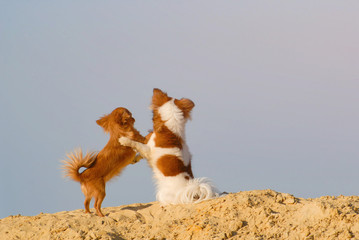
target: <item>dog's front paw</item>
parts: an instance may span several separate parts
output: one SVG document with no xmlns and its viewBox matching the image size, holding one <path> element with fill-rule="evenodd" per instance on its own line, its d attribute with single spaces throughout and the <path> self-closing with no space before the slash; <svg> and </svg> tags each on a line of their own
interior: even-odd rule
<svg viewBox="0 0 359 240">
<path fill-rule="evenodd" d="M 126 137 L 123 137 L 119 138 L 119 140 L 120 144 L 126 146 L 130 146 L 131 144 L 131 142 L 132 140 Z"/>
<path fill-rule="evenodd" d="M 134 164 L 138 162 L 142 159 L 142 156 L 139 154 L 137 154 L 133 160 L 131 164 Z"/>
</svg>

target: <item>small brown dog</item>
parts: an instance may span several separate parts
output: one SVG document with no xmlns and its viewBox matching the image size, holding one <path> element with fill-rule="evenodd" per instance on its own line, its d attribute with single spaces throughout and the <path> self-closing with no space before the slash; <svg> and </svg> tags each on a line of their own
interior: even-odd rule
<svg viewBox="0 0 359 240">
<path fill-rule="evenodd" d="M 65 176 L 81 183 L 81 189 L 85 196 L 85 200 L 84 204 L 86 213 L 90 213 L 89 207 L 91 199 L 95 198 L 94 206 L 98 216 L 104 216 L 101 210 L 101 204 L 105 197 L 105 184 L 112 178 L 120 174 L 123 169 L 130 163 L 135 163 L 142 158 L 136 155 L 136 152 L 129 147 L 125 147 L 118 142 L 119 137 L 125 136 L 129 138 L 143 143 L 145 139 L 134 127 L 135 120 L 130 112 L 125 108 L 116 108 L 112 113 L 105 116 L 96 121 L 104 130 L 105 132 L 110 134 L 110 138 L 106 146 L 97 154 L 97 152 L 86 153 L 84 157 L 81 149 L 75 150 L 73 153 L 67 154 L 67 159 L 63 160 L 63 167 L 65 174 Z M 87 169 L 80 173 L 79 174 L 79 169 L 83 167 Z"/>
</svg>

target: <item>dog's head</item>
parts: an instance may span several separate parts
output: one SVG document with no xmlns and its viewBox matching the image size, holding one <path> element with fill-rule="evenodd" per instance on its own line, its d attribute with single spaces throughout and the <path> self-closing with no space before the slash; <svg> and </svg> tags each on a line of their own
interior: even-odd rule
<svg viewBox="0 0 359 240">
<path fill-rule="evenodd" d="M 151 108 L 153 110 L 157 110 L 165 104 L 171 101 L 173 101 L 175 105 L 171 107 L 174 108 L 176 107 L 181 110 L 183 117 L 187 119 L 191 117 L 190 116 L 191 111 L 195 105 L 190 99 L 185 98 L 179 99 L 175 99 L 171 97 L 169 97 L 166 93 L 159 89 L 155 88 L 153 90 L 153 94 Z"/>
<path fill-rule="evenodd" d="M 159 89 L 155 88 L 153 91 L 152 103 L 150 108 L 153 110 L 153 116 L 154 126 L 155 130 L 161 128 L 161 126 L 165 125 L 171 130 L 177 133 L 180 131 L 178 128 L 183 128 L 185 123 L 190 117 L 191 111 L 195 105 L 190 99 L 185 98 L 177 99 L 170 97 L 164 92 Z"/>
<path fill-rule="evenodd" d="M 103 128 L 106 133 L 115 134 L 117 135 L 121 133 L 130 131 L 133 129 L 135 120 L 132 116 L 131 112 L 125 108 L 120 107 L 115 109 L 109 114 L 104 116 L 95 122 Z"/>
</svg>

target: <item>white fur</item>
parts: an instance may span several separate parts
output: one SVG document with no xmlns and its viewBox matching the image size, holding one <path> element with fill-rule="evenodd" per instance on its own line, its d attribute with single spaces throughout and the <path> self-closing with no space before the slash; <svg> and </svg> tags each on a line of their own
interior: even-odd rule
<svg viewBox="0 0 359 240">
<path fill-rule="evenodd" d="M 156 196 L 157 200 L 163 204 L 180 204 L 195 203 L 210 199 L 219 196 L 218 191 L 212 184 L 212 183 L 205 178 L 198 178 L 187 180 L 184 178 L 189 175 L 186 173 L 182 173 L 173 177 L 162 177 L 156 180 L 157 186 L 157 192 Z"/>
<path fill-rule="evenodd" d="M 119 142 L 124 145 L 132 147 L 140 153 L 143 157 L 147 159 L 153 170 L 157 188 L 157 192 L 156 196 L 157 200 L 164 204 L 194 203 L 213 198 L 219 196 L 218 191 L 208 179 L 204 178 L 197 178 L 188 180 L 189 174 L 187 173 L 182 173 L 175 176 L 164 176 L 161 171 L 157 167 L 157 162 L 163 155 L 173 155 L 182 160 L 185 166 L 188 166 L 191 160 L 191 154 L 188 147 L 184 142 L 182 145 L 182 150 L 176 147 L 172 148 L 166 148 L 156 147 L 154 140 L 157 134 L 153 133 L 147 144 L 139 143 L 125 137 L 120 137 Z M 158 111 L 167 128 L 175 134 L 185 140 L 185 126 L 186 120 L 183 115 L 183 112 L 174 104 L 174 98 L 158 108 Z"/>
<path fill-rule="evenodd" d="M 185 133 L 184 129 L 186 121 L 183 114 L 182 110 L 178 108 L 174 102 L 174 98 L 164 104 L 160 107 L 158 109 L 159 114 L 160 114 L 162 121 L 164 121 L 169 130 L 170 130 L 178 136 L 179 136 L 183 139 L 185 139 Z"/>
</svg>

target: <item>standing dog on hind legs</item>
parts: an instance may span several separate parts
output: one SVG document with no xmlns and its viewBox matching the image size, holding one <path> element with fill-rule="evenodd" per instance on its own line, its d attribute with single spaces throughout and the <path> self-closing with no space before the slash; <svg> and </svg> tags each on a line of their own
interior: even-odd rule
<svg viewBox="0 0 359 240">
<path fill-rule="evenodd" d="M 144 142 L 145 138 L 134 128 L 134 124 L 135 120 L 130 112 L 125 108 L 117 108 L 109 114 L 97 120 L 97 124 L 101 126 L 105 132 L 110 134 L 110 138 L 107 144 L 99 153 L 94 152 L 86 153 L 84 157 L 81 149 L 75 150 L 73 153 L 67 154 L 67 158 L 63 162 L 63 168 L 65 172 L 65 176 L 69 177 L 76 181 L 80 182 L 82 191 L 85 196 L 85 200 L 84 204 L 86 213 L 90 213 L 89 207 L 91 199 L 95 198 L 94 206 L 98 216 L 104 216 L 101 210 L 101 204 L 105 197 L 105 185 L 107 181 L 120 174 L 121 172 L 128 164 L 137 162 L 140 158 L 136 156 L 135 151 L 129 147 L 123 146 L 118 142 L 118 137 L 125 136 L 139 142 Z M 81 167 L 85 167 L 87 169 L 81 173 L 78 172 Z"/>
<path fill-rule="evenodd" d="M 119 142 L 124 145 L 132 147 L 138 151 L 142 156 L 148 160 L 150 166 L 152 167 L 157 187 L 157 192 L 156 196 L 157 200 L 164 204 L 192 203 L 201 201 L 219 196 L 218 191 L 206 178 L 194 178 L 191 167 L 191 155 L 185 140 L 185 125 L 190 116 L 191 111 L 195 104 L 189 99 L 183 98 L 179 100 L 170 97 L 159 89 L 154 89 L 153 94 L 151 108 L 153 112 L 153 132 L 146 137 L 146 144 L 132 140 L 126 137 L 120 137 Z"/>
</svg>

